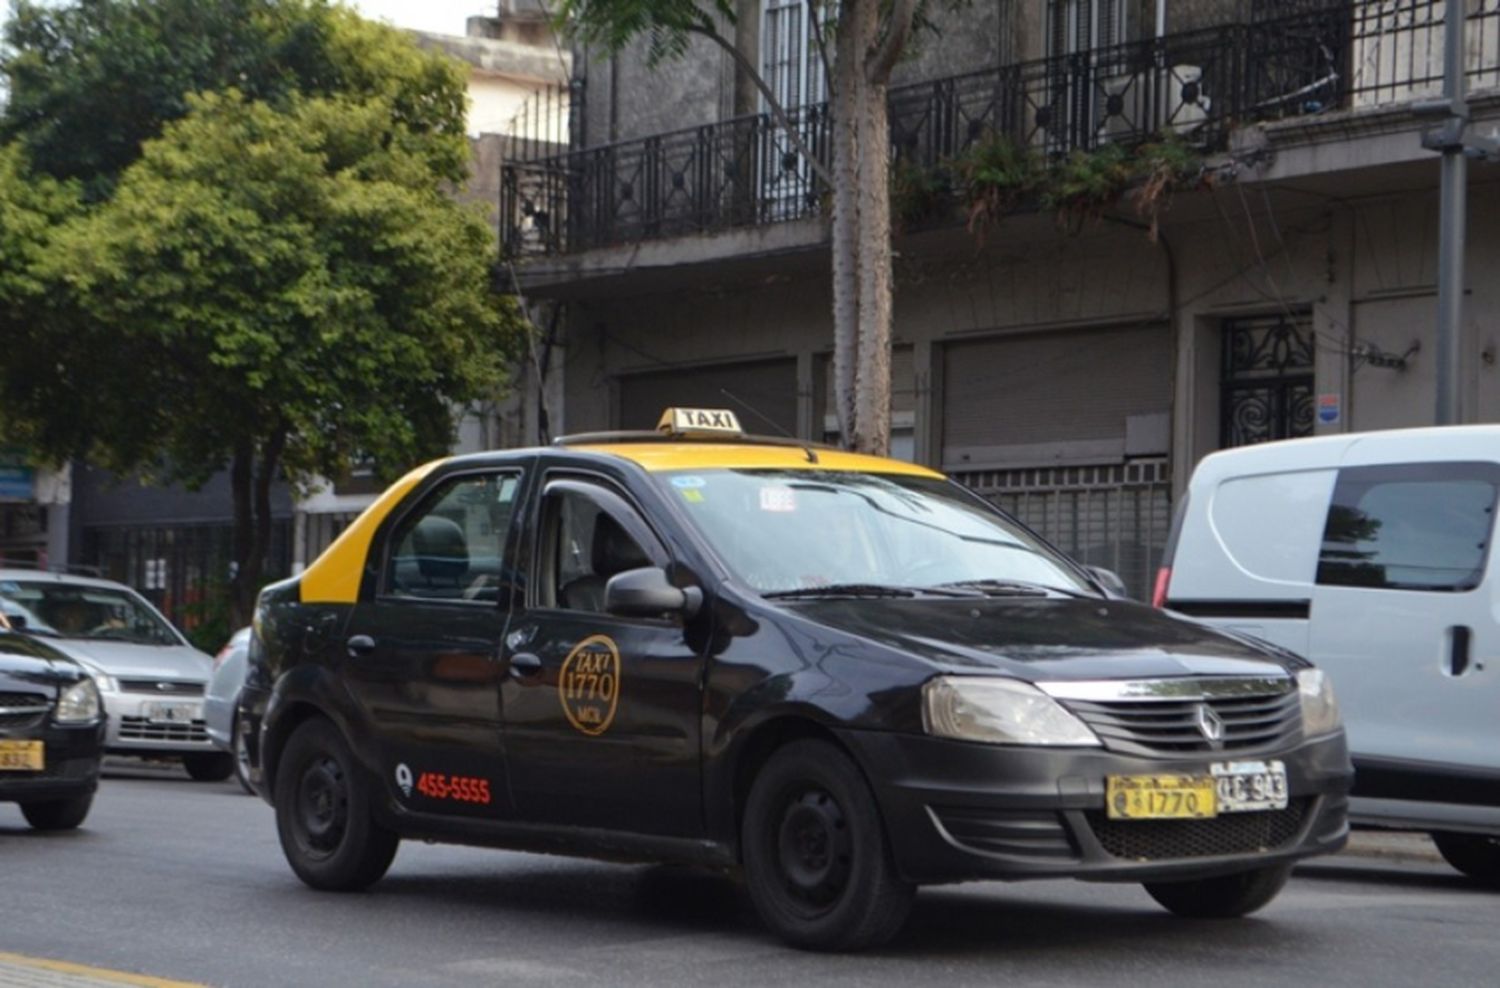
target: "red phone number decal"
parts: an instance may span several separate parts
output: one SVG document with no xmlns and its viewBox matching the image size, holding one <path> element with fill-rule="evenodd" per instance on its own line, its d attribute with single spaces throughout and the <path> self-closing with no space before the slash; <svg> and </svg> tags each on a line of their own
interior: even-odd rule
<svg viewBox="0 0 1500 988">
<path fill-rule="evenodd" d="M 450 776 L 438 773 L 422 772 L 418 778 L 415 787 L 417 791 L 428 798 L 473 803 L 487 805 L 491 803 L 489 780 L 481 778 L 462 776 Z"/>
</svg>

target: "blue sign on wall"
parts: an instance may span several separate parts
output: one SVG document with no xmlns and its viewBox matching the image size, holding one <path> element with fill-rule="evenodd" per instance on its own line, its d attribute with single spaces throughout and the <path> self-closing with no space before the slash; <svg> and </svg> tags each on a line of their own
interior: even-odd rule
<svg viewBox="0 0 1500 988">
<path fill-rule="evenodd" d="M 0 500 L 32 500 L 34 496 L 34 469 L 8 457 L 0 457 Z"/>
</svg>

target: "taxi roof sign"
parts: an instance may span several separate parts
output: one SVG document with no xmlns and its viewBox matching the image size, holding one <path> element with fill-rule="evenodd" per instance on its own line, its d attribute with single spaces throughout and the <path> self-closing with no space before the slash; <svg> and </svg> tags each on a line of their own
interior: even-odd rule
<svg viewBox="0 0 1500 988">
<path fill-rule="evenodd" d="M 690 436 L 742 436 L 743 432 L 736 416 L 732 411 L 724 409 L 672 407 L 665 410 L 657 426 L 657 431 L 665 435 Z"/>
</svg>

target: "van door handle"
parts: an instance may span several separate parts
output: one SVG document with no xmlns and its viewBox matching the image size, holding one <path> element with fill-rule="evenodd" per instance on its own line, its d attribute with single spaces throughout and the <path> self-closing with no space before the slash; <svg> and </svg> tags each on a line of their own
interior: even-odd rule
<svg viewBox="0 0 1500 988">
<path fill-rule="evenodd" d="M 351 657 L 367 656 L 373 652 L 376 644 L 374 639 L 367 635 L 355 635 L 347 640 L 346 645 L 347 654 Z"/>
<path fill-rule="evenodd" d="M 509 672 L 512 677 L 519 679 L 531 677 L 540 671 L 542 663 L 539 657 L 530 653 L 516 653 L 511 656 L 509 663 Z"/>
<path fill-rule="evenodd" d="M 1448 675 L 1455 677 L 1461 676 L 1469 669 L 1472 634 L 1472 629 L 1466 626 L 1453 626 L 1448 629 Z"/>
</svg>

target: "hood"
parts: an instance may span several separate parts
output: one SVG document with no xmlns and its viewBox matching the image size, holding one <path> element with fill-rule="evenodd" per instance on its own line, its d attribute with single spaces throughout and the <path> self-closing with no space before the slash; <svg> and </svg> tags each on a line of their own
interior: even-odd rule
<svg viewBox="0 0 1500 988">
<path fill-rule="evenodd" d="M 1299 663 L 1295 658 L 1137 603 L 1120 600 L 1029 598 L 871 600 L 855 599 L 800 601 L 788 606 L 807 619 L 923 658 L 943 672 L 999 673 L 1030 681 L 1280 674 Z"/>
<path fill-rule="evenodd" d="M 25 636 L 0 633 L 0 692 L 8 691 L 12 687 L 37 686 L 52 687 L 77 681 L 86 673 L 79 665 L 56 650 Z"/>
<path fill-rule="evenodd" d="M 115 677 L 207 682 L 212 672 L 212 658 L 187 645 L 168 646 L 135 644 L 124 642 L 65 639 L 48 639 L 47 644 L 95 671 Z"/>
</svg>

